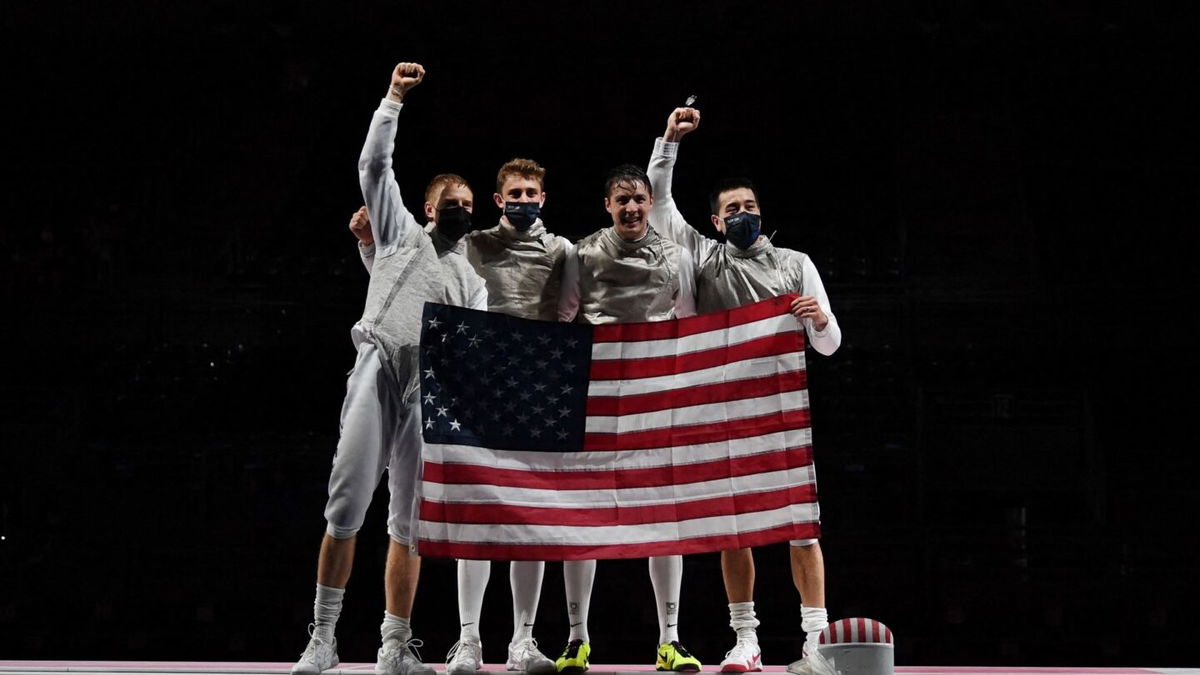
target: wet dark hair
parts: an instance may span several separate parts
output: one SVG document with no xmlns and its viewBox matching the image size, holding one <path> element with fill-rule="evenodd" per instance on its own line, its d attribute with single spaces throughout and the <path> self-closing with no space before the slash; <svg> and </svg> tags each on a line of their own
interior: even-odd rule
<svg viewBox="0 0 1200 675">
<path fill-rule="evenodd" d="M 719 203 L 720 195 L 729 191 L 742 188 L 748 188 L 753 194 L 761 209 L 761 202 L 758 196 L 758 191 L 756 187 L 750 179 L 743 177 L 729 177 L 721 180 L 717 182 L 709 196 L 710 209 L 712 214 L 718 215 Z"/>
<path fill-rule="evenodd" d="M 623 183 L 643 184 L 652 198 L 653 190 L 648 177 L 644 170 L 638 166 L 631 164 L 623 164 L 610 170 L 606 175 L 605 190 L 605 197 L 611 195 L 613 188 Z"/>
</svg>

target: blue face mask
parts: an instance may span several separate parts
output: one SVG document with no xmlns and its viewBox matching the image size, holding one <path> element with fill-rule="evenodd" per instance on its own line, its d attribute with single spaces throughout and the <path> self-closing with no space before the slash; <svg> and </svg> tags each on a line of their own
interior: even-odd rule
<svg viewBox="0 0 1200 675">
<path fill-rule="evenodd" d="M 505 201 L 504 215 L 512 226 L 517 230 L 523 232 L 527 231 L 534 223 L 540 215 L 540 204 L 536 202 L 517 202 Z"/>
<path fill-rule="evenodd" d="M 761 215 L 755 214 L 744 211 L 724 219 L 726 240 L 741 249 L 746 250 L 757 241 L 761 232 Z"/>
</svg>

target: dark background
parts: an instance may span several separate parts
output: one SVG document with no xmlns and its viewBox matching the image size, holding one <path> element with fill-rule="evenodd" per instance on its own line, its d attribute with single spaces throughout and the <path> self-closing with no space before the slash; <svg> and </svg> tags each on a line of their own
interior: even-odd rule
<svg viewBox="0 0 1200 675">
<path fill-rule="evenodd" d="M 354 165 L 370 118 L 397 60 L 422 61 L 430 74 L 405 105 L 397 147 L 397 177 L 413 205 L 431 174 L 456 170 L 476 186 L 477 223 L 497 217 L 489 199 L 497 166 L 517 154 L 548 166 L 546 221 L 573 240 L 605 225 L 600 176 L 618 162 L 645 162 L 670 110 L 696 93 L 704 125 L 684 142 L 675 193 L 687 218 L 704 228 L 707 186 L 728 173 L 758 179 L 767 232 L 815 258 L 846 336 L 835 356 L 809 358 L 831 617 L 877 617 L 897 633 L 897 664 L 1195 666 L 1196 548 L 1194 282 L 1196 207 L 1196 10 L 1142 3 L 1097 7 L 1085 2 L 509 3 L 233 2 L 6 5 L 6 213 L 2 232 L 4 308 L 0 494 L 0 658 L 293 660 L 306 643 L 326 481 L 366 278 L 345 223 L 360 203 Z M 590 621 L 597 663 L 650 659 L 656 627 L 644 561 L 601 562 Z M 367 520 L 338 635 L 344 661 L 373 660 L 382 608 L 383 513 L 377 505 Z M 732 643 L 715 554 L 686 558 L 682 631 L 687 645 L 714 666 Z M 780 545 L 759 549 L 758 605 L 766 661 L 783 664 L 799 654 L 799 605 Z M 427 560 L 414 624 L 434 663 L 456 638 L 453 563 Z M 485 659 L 501 662 L 511 623 L 505 564 L 497 564 L 484 610 Z M 552 655 L 566 638 L 560 565 L 549 564 L 537 634 Z"/>
</svg>

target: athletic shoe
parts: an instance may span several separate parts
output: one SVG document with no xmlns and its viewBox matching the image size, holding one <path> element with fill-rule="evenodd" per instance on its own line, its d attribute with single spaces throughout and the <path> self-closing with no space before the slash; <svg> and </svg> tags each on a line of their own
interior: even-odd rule
<svg viewBox="0 0 1200 675">
<path fill-rule="evenodd" d="M 505 668 L 510 671 L 523 671 L 531 675 L 549 675 L 556 672 L 556 664 L 538 650 L 536 640 L 532 638 L 526 638 L 516 643 L 510 644 L 508 648 L 508 659 Z"/>
<path fill-rule="evenodd" d="M 677 641 L 661 644 L 658 649 L 656 666 L 658 671 L 693 672 L 701 671 L 701 662 L 693 656 Z"/>
<path fill-rule="evenodd" d="M 721 663 L 721 672 L 733 673 L 758 672 L 762 670 L 761 665 L 761 649 L 757 642 L 739 639 L 732 650 L 727 652 L 725 658 Z"/>
<path fill-rule="evenodd" d="M 377 655 L 376 675 L 433 675 L 435 671 L 432 667 L 422 662 L 416 648 L 424 645 L 421 640 L 411 639 L 403 642 L 397 639 L 385 640 Z"/>
<path fill-rule="evenodd" d="M 477 639 L 463 638 L 454 644 L 448 654 L 446 663 L 448 675 L 474 675 L 475 672 L 483 667 L 481 643 Z"/>
<path fill-rule="evenodd" d="M 311 639 L 299 660 L 293 667 L 291 671 L 292 675 L 316 675 L 339 664 L 339 660 L 336 649 L 337 645 L 336 638 L 331 641 L 327 641 L 314 635 L 315 625 L 309 624 L 308 631 Z"/>
<path fill-rule="evenodd" d="M 570 675 L 575 675 L 587 671 L 590 666 L 589 660 L 591 651 L 590 644 L 580 639 L 570 640 L 560 657 L 556 660 L 555 665 L 558 672 Z"/>
<path fill-rule="evenodd" d="M 807 642 L 802 649 L 802 657 L 788 665 L 787 672 L 793 675 L 813 675 L 811 665 L 808 658 L 810 653 Z"/>
<path fill-rule="evenodd" d="M 831 663 L 815 648 L 809 651 L 807 644 L 804 650 L 804 655 L 801 659 L 789 664 L 787 671 L 793 675 L 836 675 L 838 671 L 834 669 Z"/>
</svg>

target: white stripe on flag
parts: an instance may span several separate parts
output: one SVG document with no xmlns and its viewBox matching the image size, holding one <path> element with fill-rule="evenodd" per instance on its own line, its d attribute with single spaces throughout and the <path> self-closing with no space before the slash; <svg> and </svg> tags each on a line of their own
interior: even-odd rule
<svg viewBox="0 0 1200 675">
<path fill-rule="evenodd" d="M 677 355 L 732 345 L 780 333 L 797 331 L 799 324 L 792 314 L 782 314 L 754 322 L 678 338 L 632 342 L 595 342 L 592 347 L 592 360 L 637 359 Z"/>
<path fill-rule="evenodd" d="M 755 512 L 754 529 L 746 529 L 745 515 L 718 516 L 684 521 L 622 526 L 579 527 L 565 527 L 554 525 L 463 524 L 421 521 L 421 539 L 429 541 L 473 543 L 479 544 L 520 542 L 527 545 L 596 545 L 639 544 L 735 534 L 744 534 L 804 522 L 816 522 L 813 504 L 794 504 L 769 511 Z"/>
<path fill-rule="evenodd" d="M 636 379 L 614 380 L 594 380 L 589 384 L 588 396 L 628 396 L 659 392 L 695 386 L 751 379 L 805 370 L 804 354 L 800 352 L 792 352 L 784 355 L 760 357 L 680 374 Z"/>
<path fill-rule="evenodd" d="M 708 423 L 729 422 L 787 410 L 807 409 L 808 405 L 808 395 L 805 389 L 772 394 L 762 397 L 684 407 L 652 412 L 618 416 L 587 416 L 585 428 L 586 433 L 624 433 Z"/>
<path fill-rule="evenodd" d="M 621 469 L 637 469 L 680 466 L 729 458 L 733 459 L 793 448 L 811 446 L 811 428 L 803 428 L 731 441 L 723 441 L 679 447 L 617 451 L 593 451 L 565 453 L 534 451 L 497 450 L 473 446 L 438 444 L 428 444 L 426 456 L 441 463 L 487 466 L 502 469 L 538 471 L 599 471 Z"/>
<path fill-rule="evenodd" d="M 811 484 L 815 481 L 815 473 L 812 465 L 716 480 L 661 487 L 616 488 L 609 490 L 556 490 L 473 484 L 449 484 L 426 482 L 422 484 L 423 498 L 428 501 L 448 503 L 501 504 L 530 507 L 581 508 L 615 508 L 670 504 L 729 494 L 738 495 L 783 489 L 790 487 Z"/>
</svg>

